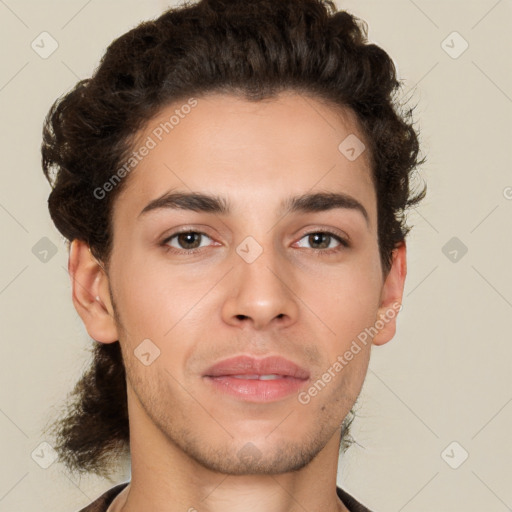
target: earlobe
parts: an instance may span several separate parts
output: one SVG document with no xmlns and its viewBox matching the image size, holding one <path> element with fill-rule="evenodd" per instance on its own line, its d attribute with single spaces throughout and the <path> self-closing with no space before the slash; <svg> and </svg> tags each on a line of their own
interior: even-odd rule
<svg viewBox="0 0 512 512">
<path fill-rule="evenodd" d="M 401 307 L 407 269 L 406 258 L 406 244 L 402 241 L 393 251 L 392 264 L 384 283 L 381 294 L 381 300 L 376 321 L 376 328 L 379 330 L 373 339 L 373 345 L 382 345 L 389 341 L 394 337 L 396 330 L 396 318 Z"/>
<path fill-rule="evenodd" d="M 108 276 L 101 265 L 92 254 L 87 243 L 81 240 L 76 239 L 71 242 L 68 265 L 68 271 L 70 275 L 72 286 L 72 298 L 75 309 L 81 318 L 89 334 L 94 340 L 104 343 L 112 343 L 119 339 L 112 305 L 110 300 Z"/>
</svg>

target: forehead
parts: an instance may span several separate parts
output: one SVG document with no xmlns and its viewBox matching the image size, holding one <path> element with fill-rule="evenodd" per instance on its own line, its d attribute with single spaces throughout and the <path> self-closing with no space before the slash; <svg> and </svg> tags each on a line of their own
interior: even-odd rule
<svg viewBox="0 0 512 512">
<path fill-rule="evenodd" d="M 230 199 L 232 213 L 242 213 L 242 208 L 256 205 L 272 208 L 272 204 L 282 204 L 282 198 L 318 190 L 349 193 L 365 204 L 370 217 L 375 215 L 375 200 L 369 151 L 363 149 L 366 145 L 355 114 L 349 109 L 336 108 L 317 99 L 303 94 L 288 92 L 267 100 L 253 102 L 231 95 L 215 94 L 185 99 L 162 108 L 137 135 L 131 149 L 141 154 L 134 169 L 127 177 L 128 182 L 117 201 L 115 211 L 137 216 L 147 203 L 173 188 L 185 192 L 205 192 Z"/>
</svg>

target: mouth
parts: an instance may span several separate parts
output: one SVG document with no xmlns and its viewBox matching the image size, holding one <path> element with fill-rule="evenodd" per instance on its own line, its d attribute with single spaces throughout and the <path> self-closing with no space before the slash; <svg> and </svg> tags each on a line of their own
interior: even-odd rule
<svg viewBox="0 0 512 512">
<path fill-rule="evenodd" d="M 204 373 L 203 378 L 218 392 L 234 397 L 239 400 L 251 402 L 270 402 L 280 400 L 299 391 L 309 380 L 310 375 L 307 370 L 288 360 L 279 356 L 271 356 L 263 359 L 259 359 L 249 356 L 237 356 L 220 362 L 212 366 Z"/>
<path fill-rule="evenodd" d="M 266 375 L 260 375 L 256 374 L 252 375 L 245 375 L 241 374 L 243 375 L 231 375 L 231 377 L 240 379 L 251 380 L 274 380 L 289 377 L 285 375 L 268 374 Z"/>
</svg>

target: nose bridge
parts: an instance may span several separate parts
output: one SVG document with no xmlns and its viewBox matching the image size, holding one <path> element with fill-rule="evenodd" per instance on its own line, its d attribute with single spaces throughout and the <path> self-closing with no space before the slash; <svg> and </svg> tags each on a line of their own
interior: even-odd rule
<svg viewBox="0 0 512 512">
<path fill-rule="evenodd" d="M 257 251 L 257 247 L 251 246 L 251 242 L 245 242 L 238 247 L 237 251 L 242 260 L 240 267 L 240 284 L 260 293 L 267 293 L 274 289 L 277 293 L 283 285 L 282 281 L 278 278 L 279 274 L 284 272 L 284 266 L 280 260 L 280 256 L 277 252 L 271 241 Z M 240 256 L 241 252 L 244 256 Z"/>
</svg>

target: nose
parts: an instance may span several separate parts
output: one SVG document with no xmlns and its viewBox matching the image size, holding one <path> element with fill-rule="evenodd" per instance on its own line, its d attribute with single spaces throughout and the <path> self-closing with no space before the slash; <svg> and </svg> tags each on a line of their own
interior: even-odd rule
<svg viewBox="0 0 512 512">
<path fill-rule="evenodd" d="M 222 308 L 222 317 L 227 324 L 242 328 L 249 324 L 253 329 L 261 330 L 273 328 L 285 328 L 296 322 L 299 313 L 298 298 L 293 290 L 294 286 L 293 274 L 290 269 L 286 269 L 286 263 L 280 260 L 269 250 L 265 250 L 255 261 L 248 263 L 241 259 L 233 270 L 226 292 L 226 299 Z"/>
</svg>

